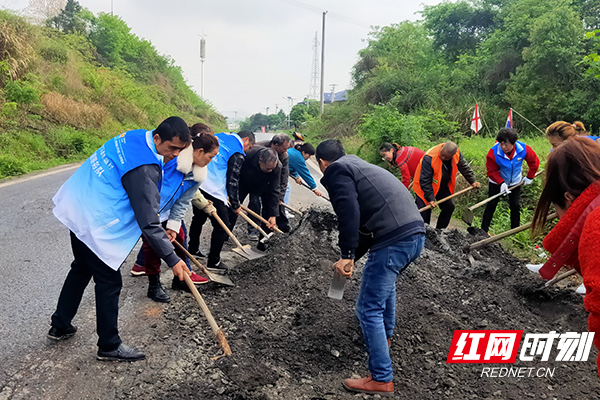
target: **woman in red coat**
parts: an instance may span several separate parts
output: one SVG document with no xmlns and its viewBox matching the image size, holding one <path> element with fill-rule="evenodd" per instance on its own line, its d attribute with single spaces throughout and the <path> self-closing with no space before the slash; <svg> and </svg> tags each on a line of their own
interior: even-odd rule
<svg viewBox="0 0 600 400">
<path fill-rule="evenodd" d="M 425 152 L 417 148 L 408 146 L 402 147 L 395 143 L 383 143 L 380 147 L 380 154 L 383 160 L 388 161 L 390 164 L 399 168 L 402 176 L 402 183 L 408 188 L 418 166 L 425 153 Z"/>
<path fill-rule="evenodd" d="M 600 245 L 600 168 L 600 146 L 584 137 L 575 137 L 566 141 L 551 153 L 546 164 L 546 178 L 544 188 L 536 208 L 532 228 L 533 232 L 541 232 L 551 206 L 555 208 L 560 220 L 543 241 L 544 248 L 553 255 L 540 270 L 541 277 L 548 279 L 554 276 L 563 265 L 573 266 L 582 276 L 587 295 L 584 300 L 585 309 L 590 313 L 588 323 L 590 332 L 595 332 L 594 341 L 595 346 L 600 349 Z M 600 368 L 600 356 L 597 361 Z"/>
</svg>

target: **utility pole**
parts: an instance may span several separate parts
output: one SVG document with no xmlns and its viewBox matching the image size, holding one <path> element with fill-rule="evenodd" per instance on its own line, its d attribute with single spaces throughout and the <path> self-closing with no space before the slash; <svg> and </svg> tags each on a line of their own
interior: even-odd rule
<svg viewBox="0 0 600 400">
<path fill-rule="evenodd" d="M 324 72 L 325 50 L 325 18 L 327 11 L 323 12 L 322 29 L 321 55 L 321 74 L 320 97 L 320 114 L 322 115 L 324 111 Z"/>
<path fill-rule="evenodd" d="M 201 71 L 201 92 L 200 96 L 203 100 L 204 98 L 203 92 L 204 86 L 204 64 L 206 53 L 206 42 L 204 33 L 198 36 L 200 36 L 200 49 Z"/>
<path fill-rule="evenodd" d="M 318 32 L 315 32 L 315 36 L 313 46 L 313 56 L 311 72 L 310 91 L 309 89 L 308 99 L 316 100 L 318 95 L 319 74 L 318 53 L 318 42 L 317 38 Z"/>
<path fill-rule="evenodd" d="M 336 84 L 330 84 L 331 92 L 331 93 L 330 103 L 333 103 L 335 99 L 335 87 L 338 85 Z"/>
<path fill-rule="evenodd" d="M 267 106 L 266 109 L 266 130 L 268 133 L 269 124 L 268 124 L 269 108 L 271 108 Z"/>
<path fill-rule="evenodd" d="M 113 0 L 111 0 L 111 16 L 114 16 L 113 9 Z"/>
</svg>

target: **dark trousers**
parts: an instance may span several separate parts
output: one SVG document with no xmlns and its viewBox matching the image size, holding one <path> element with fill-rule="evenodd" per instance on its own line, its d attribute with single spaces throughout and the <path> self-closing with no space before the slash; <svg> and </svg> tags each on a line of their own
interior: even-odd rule
<svg viewBox="0 0 600 400">
<path fill-rule="evenodd" d="M 210 217 L 213 228 L 211 239 L 210 251 L 208 256 L 207 265 L 210 269 L 214 267 L 220 262 L 220 254 L 228 235 L 219 222 Z M 209 215 L 197 207 L 193 207 L 193 216 L 189 233 L 189 252 L 193 254 L 198 251 L 199 247 L 200 237 L 204 223 L 209 219 Z M 218 217 L 231 229 L 230 218 L 230 214 L 233 214 L 225 204 L 220 200 L 215 198 L 202 190 L 204 197 L 213 202 L 213 206 L 216 208 Z"/>
<path fill-rule="evenodd" d="M 453 213 L 455 208 L 455 205 L 452 199 L 438 205 L 441 211 L 437 221 L 436 229 L 443 229 L 447 228 L 450 222 Z M 436 200 L 442 199 L 451 195 L 450 191 L 448 186 L 441 186 L 436 196 Z M 430 222 L 432 209 L 429 209 L 422 212 L 421 211 L 421 215 L 425 223 L 429 224 Z M 424 202 L 421 198 L 417 196 L 416 199 L 416 204 L 419 210 L 427 205 Z"/>
<path fill-rule="evenodd" d="M 97 333 L 99 337 L 97 345 L 102 351 L 114 351 L 122 342 L 118 333 L 118 323 L 119 297 L 122 286 L 122 279 L 120 269 L 115 271 L 98 258 L 95 253 L 91 250 L 71 232 L 71 243 L 74 259 L 60 294 L 57 307 L 51 319 L 54 327 L 64 329 L 70 326 L 72 320 L 76 314 L 84 292 L 93 276 L 95 287 Z"/>
<path fill-rule="evenodd" d="M 519 187 L 512 189 L 510 194 L 508 194 L 511 222 L 511 229 L 513 229 L 520 226 L 520 207 L 521 185 Z M 488 233 L 499 199 L 499 197 L 487 203 L 482 219 L 482 224 L 481 229 Z M 500 188 L 501 186 L 491 182 L 489 182 L 489 197 L 500 193 Z"/>
</svg>

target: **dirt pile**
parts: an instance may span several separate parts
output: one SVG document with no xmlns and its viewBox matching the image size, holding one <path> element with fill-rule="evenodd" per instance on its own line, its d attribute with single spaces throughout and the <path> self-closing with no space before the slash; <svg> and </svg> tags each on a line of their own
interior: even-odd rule
<svg viewBox="0 0 600 400">
<path fill-rule="evenodd" d="M 156 399 L 196 397 L 206 399 L 347 399 L 356 397 L 342 389 L 341 381 L 347 377 L 367 375 L 367 359 L 361 333 L 354 311 L 363 263 L 359 263 L 341 301 L 329 299 L 327 293 L 332 274 L 331 264 L 338 259 L 336 220 L 332 213 L 310 210 L 302 219 L 296 218 L 293 233 L 273 238 L 266 257 L 242 263 L 228 274 L 237 286 L 232 288 L 204 285 L 201 291 L 215 317 L 227 335 L 234 356 L 209 360 L 221 352 L 214 342 L 207 324 L 187 294 L 177 295 L 165 311 L 167 324 L 157 330 L 166 332 L 165 340 L 181 343 L 173 353 L 163 355 L 172 359 L 168 369 L 128 393 L 127 397 Z M 557 368 L 553 378 L 481 378 L 482 364 L 445 364 L 454 329 L 523 329 L 525 333 L 574 332 L 587 331 L 586 314 L 581 297 L 568 288 L 540 289 L 542 282 L 526 269 L 523 262 L 506 253 L 499 245 L 492 245 L 474 252 L 475 266 L 470 265 L 462 249 L 466 243 L 476 241 L 477 237 L 453 230 L 441 232 L 428 228 L 426 247 L 421 257 L 399 279 L 397 305 L 397 325 L 391 348 L 397 397 L 411 399 L 465 399 L 470 398 L 519 399 L 523 398 L 592 399 L 600 398 L 600 386 L 594 361 L 598 353 L 593 347 L 589 362 L 569 363 L 542 362 L 521 363 L 518 359 L 515 366 Z"/>
</svg>

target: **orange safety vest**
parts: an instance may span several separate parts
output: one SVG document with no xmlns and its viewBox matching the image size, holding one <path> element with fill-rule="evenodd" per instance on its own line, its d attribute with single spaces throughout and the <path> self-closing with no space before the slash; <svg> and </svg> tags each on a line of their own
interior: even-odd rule
<svg viewBox="0 0 600 400">
<path fill-rule="evenodd" d="M 440 184 L 442 177 L 442 170 L 443 162 L 439 156 L 442 146 L 446 143 L 442 143 L 428 150 L 425 154 L 431 156 L 431 166 L 433 170 L 433 181 L 432 185 L 434 194 L 436 196 L 440 188 Z M 420 185 L 420 178 L 423 160 L 422 158 L 415 172 L 413 187 L 415 193 L 427 206 L 429 203 L 425 198 L 424 193 Z M 460 157 L 460 151 L 458 150 L 452 158 L 452 173 L 449 185 L 450 194 L 454 193 L 458 169 L 457 167 Z"/>
</svg>

